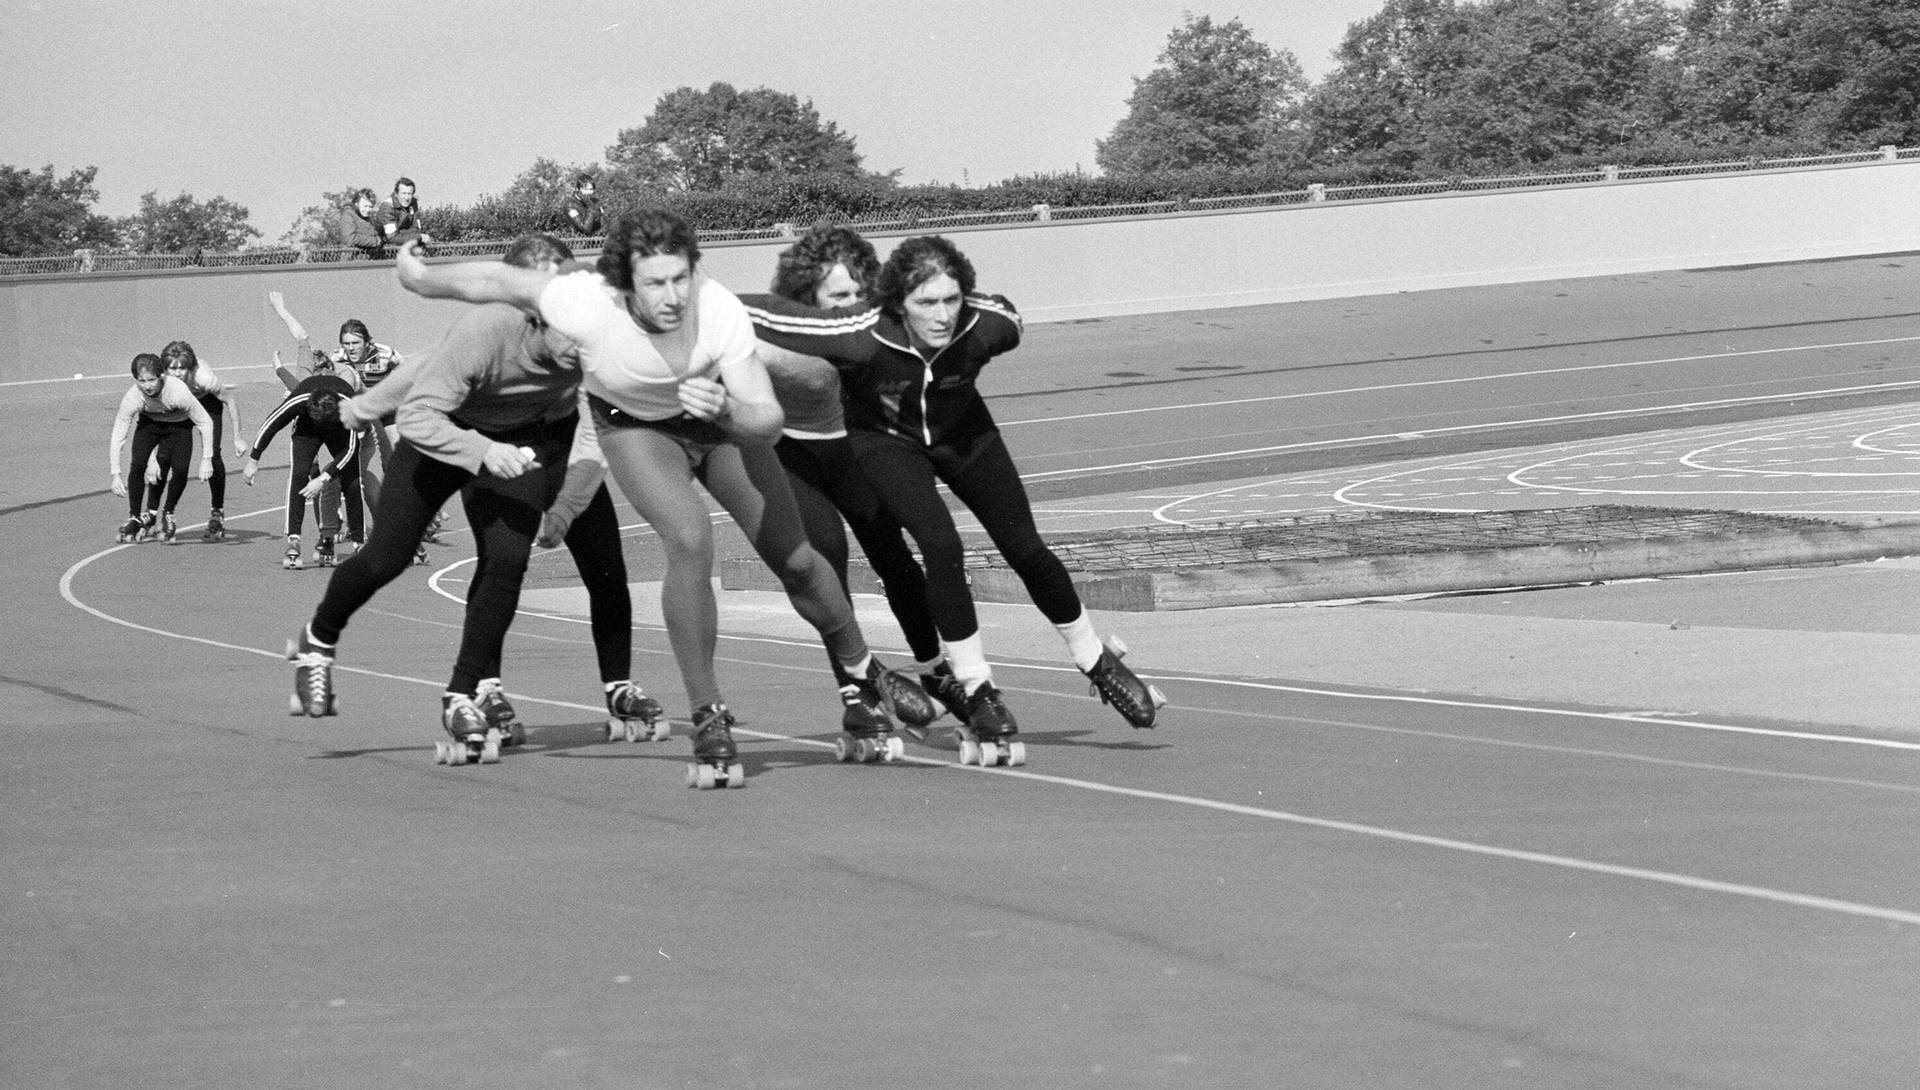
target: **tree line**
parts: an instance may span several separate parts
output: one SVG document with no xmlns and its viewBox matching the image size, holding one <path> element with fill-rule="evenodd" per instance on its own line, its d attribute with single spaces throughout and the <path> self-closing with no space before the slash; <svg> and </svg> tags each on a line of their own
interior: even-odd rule
<svg viewBox="0 0 1920 1090">
<path fill-rule="evenodd" d="M 1920 5 L 1910 0 L 1434 0 L 1386 0 L 1378 14 L 1349 26 L 1325 78 L 1310 82 L 1292 52 L 1263 43 L 1240 20 L 1190 14 L 1172 30 L 1153 70 L 1135 79 L 1126 114 L 1096 146 L 1097 176 L 1076 171 L 1023 176 L 981 187 L 899 184 L 898 173 L 866 170 L 855 139 L 794 94 L 714 83 L 704 90 L 684 86 L 662 96 L 640 125 L 619 131 L 601 164 L 564 164 L 539 158 L 503 191 L 467 205 L 428 206 L 424 214 L 437 240 L 503 239 L 528 229 L 561 229 L 560 208 L 580 176 L 592 177 L 607 208 L 666 203 L 708 229 L 839 220 L 901 219 L 1032 206 L 1084 206 L 1303 189 L 1308 183 L 1347 184 L 1796 155 L 1920 144 Z M 95 168 L 33 171 L 0 165 L 0 256 L 60 254 L 87 247 L 169 252 L 235 250 L 260 238 L 244 207 L 226 199 L 144 195 L 136 215 L 113 219 L 96 214 Z M 334 213 L 354 187 L 325 192 L 276 240 L 283 245 L 329 245 Z"/>
</svg>

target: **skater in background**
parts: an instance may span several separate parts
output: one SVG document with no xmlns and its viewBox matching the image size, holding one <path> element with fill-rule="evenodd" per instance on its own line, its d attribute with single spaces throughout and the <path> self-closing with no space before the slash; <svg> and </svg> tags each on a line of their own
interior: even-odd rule
<svg viewBox="0 0 1920 1090">
<path fill-rule="evenodd" d="M 695 768 L 734 770 L 733 716 L 722 698 L 713 666 L 719 622 L 712 584 L 713 536 L 708 509 L 694 485 L 698 480 L 727 510 L 783 585 L 794 607 L 821 635 L 858 686 L 858 703 L 847 705 L 843 722 L 849 734 L 891 735 L 888 707 L 909 720 L 927 721 L 935 711 L 917 685 L 882 666 L 871 654 L 845 594 L 825 560 L 808 544 L 790 490 L 771 448 L 783 417 L 755 352 L 751 327 L 734 294 L 697 271 L 700 250 L 692 225 L 668 211 L 647 208 L 622 215 L 610 232 L 596 271 L 562 275 L 481 262 L 427 266 L 412 249 L 401 251 L 396 264 L 402 286 L 426 297 L 512 303 L 580 344 L 584 387 L 606 463 L 625 496 L 656 531 L 668 556 L 661 605 L 693 711 Z"/>
<path fill-rule="evenodd" d="M 198 473 L 199 480 L 208 481 L 213 473 L 214 442 L 211 418 L 185 383 L 168 375 L 160 357 L 149 352 L 134 356 L 129 367 L 133 380 L 116 410 L 110 438 L 109 461 L 112 494 L 128 499 L 128 519 L 118 530 L 119 541 L 128 542 L 155 536 L 171 542 L 176 536 L 174 510 L 187 484 L 186 466 L 191 462 L 195 431 L 199 434 L 203 454 Z M 159 506 L 141 510 L 148 464 L 156 458 L 160 476 L 168 482 Z M 131 434 L 128 466 L 123 477 L 120 459 Z"/>
<path fill-rule="evenodd" d="M 442 339 L 400 376 L 343 404 L 346 424 L 395 413 L 402 434 L 367 546 L 336 569 L 312 618 L 289 648 L 296 667 L 294 710 L 315 716 L 333 714 L 332 664 L 339 639 L 354 614 L 406 568 L 421 530 L 448 499 L 458 492 L 474 535 L 478 558 L 468 592 L 459 651 L 442 703 L 442 725 L 456 741 L 483 739 L 490 728 L 511 745 L 523 734 L 500 680 L 504 642 L 517 608 L 532 544 L 543 511 L 559 488 L 578 417 L 579 362 L 572 343 L 512 306 L 490 305 L 465 309 Z M 661 706 L 631 680 L 631 604 L 616 511 L 602 486 L 565 537 L 588 594 L 590 622 L 612 735 L 665 737 Z M 528 235 L 514 241 L 502 259 L 507 265 L 553 271 L 573 258 L 565 244 L 547 235 Z"/>
<path fill-rule="evenodd" d="M 224 537 L 224 500 L 226 485 L 226 467 L 222 447 L 226 417 L 230 409 L 233 421 L 233 444 L 236 457 L 244 457 L 248 448 L 244 435 L 244 423 L 234 387 L 224 385 L 212 369 L 198 357 L 190 343 L 176 339 L 165 346 L 159 355 L 169 375 L 184 382 L 209 415 L 212 431 L 211 452 L 212 474 L 209 480 L 210 506 L 205 535 L 211 541 Z"/>
<path fill-rule="evenodd" d="M 943 482 L 980 522 L 1041 611 L 1058 628 L 1072 658 L 1099 694 L 1137 728 L 1153 727 L 1160 695 L 1139 681 L 1097 634 L 1064 565 L 1040 537 L 1020 475 L 975 382 L 987 362 L 1019 345 L 1023 327 L 1017 312 L 1004 298 L 975 292 L 975 270 L 958 248 L 940 235 L 904 239 L 878 273 L 874 304 L 854 311 L 820 311 L 777 296 L 744 297 L 760 338 L 784 348 L 827 358 L 841 371 L 849 432 L 861 468 L 885 505 L 913 537 L 925 564 L 927 593 L 951 669 L 966 694 L 966 723 L 982 742 L 1011 737 L 1018 729 L 993 681 L 983 650 L 958 530 L 936 486 Z"/>
<path fill-rule="evenodd" d="M 268 292 L 268 300 L 296 343 L 296 358 L 307 374 L 332 373 L 349 378 L 357 391 L 376 387 L 404 363 L 404 357 L 388 345 L 374 341 L 365 323 L 356 317 L 345 320 L 338 331 L 338 349 L 326 356 L 315 350 L 306 327 L 288 310 L 282 292 Z M 367 511 L 377 509 L 381 479 L 393 445 L 392 419 L 369 421 L 363 428 L 359 448 L 361 490 Z M 339 504 L 338 486 L 330 486 L 320 499 L 322 511 L 332 512 Z M 433 534 L 439 531 L 438 519 L 432 525 Z M 356 545 L 363 539 L 353 536 Z"/>
<path fill-rule="evenodd" d="M 356 452 L 359 440 L 357 431 L 341 423 L 339 404 L 355 392 L 351 383 L 338 375 L 318 374 L 301 380 L 266 418 L 248 452 L 242 473 L 249 487 L 257 474 L 259 458 L 281 430 L 292 424 L 291 461 L 287 483 L 285 529 L 287 546 L 282 565 L 290 569 L 299 566 L 306 501 L 321 496 L 328 482 L 337 479 L 346 511 L 347 528 L 356 540 L 365 540 Z M 315 553 L 317 562 L 323 566 L 333 563 L 336 539 L 323 522 Z M 317 467 L 318 454 L 323 447 L 333 459 L 329 466 Z"/>
</svg>

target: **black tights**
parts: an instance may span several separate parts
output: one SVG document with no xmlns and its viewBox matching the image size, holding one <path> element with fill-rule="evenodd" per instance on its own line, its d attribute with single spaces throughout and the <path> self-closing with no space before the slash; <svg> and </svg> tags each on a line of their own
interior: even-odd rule
<svg viewBox="0 0 1920 1090">
<path fill-rule="evenodd" d="M 565 473 L 574 419 L 511 433 L 498 440 L 533 447 L 542 467 L 511 481 L 474 473 L 423 454 L 404 440 L 395 447 L 367 544 L 336 569 L 310 624 L 315 640 L 335 644 L 355 612 L 411 565 L 424 530 L 448 499 L 458 492 L 475 538 L 478 557 L 468 594 L 459 653 L 447 688 L 471 695 L 480 679 L 500 676 L 504 642 L 517 608 L 531 549 L 544 511 L 557 493 Z M 572 525 L 565 540 L 589 596 L 590 622 L 602 684 L 630 678 L 632 615 L 617 515 L 604 486 Z"/>
<path fill-rule="evenodd" d="M 951 514 L 935 486 L 942 481 L 981 523 L 1040 611 L 1057 626 L 1079 619 L 1083 608 L 1068 571 L 1038 532 L 1026 491 L 1003 440 L 996 432 L 979 440 L 964 455 L 924 448 L 884 434 L 854 430 L 850 435 L 862 470 L 883 503 L 917 544 L 925 567 L 926 596 L 941 637 L 950 643 L 978 633 L 978 619 L 965 574 L 963 545 Z"/>
</svg>

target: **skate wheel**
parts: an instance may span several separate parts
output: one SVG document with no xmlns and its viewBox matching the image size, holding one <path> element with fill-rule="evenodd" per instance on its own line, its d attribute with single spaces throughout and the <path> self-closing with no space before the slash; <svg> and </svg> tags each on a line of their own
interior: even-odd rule
<svg viewBox="0 0 1920 1090">
<path fill-rule="evenodd" d="M 434 744 L 434 763 L 439 764 L 444 764 L 448 765 L 456 763 L 449 743 L 437 740 Z"/>
<path fill-rule="evenodd" d="M 1162 690 L 1156 685 L 1149 684 L 1148 691 L 1155 708 L 1165 707 L 1167 703 L 1167 698 Z"/>
<path fill-rule="evenodd" d="M 699 790 L 710 790 L 717 786 L 716 771 L 713 766 L 698 762 L 688 765 L 688 780 L 689 786 Z"/>
<path fill-rule="evenodd" d="M 663 741 L 671 737 L 671 724 L 663 718 L 650 724 L 647 732 L 643 733 L 641 740 Z"/>
<path fill-rule="evenodd" d="M 489 729 L 481 740 L 479 748 L 479 762 L 485 764 L 498 763 L 500 759 L 503 737 L 499 729 Z"/>
<path fill-rule="evenodd" d="M 300 716 L 305 714 L 305 708 L 303 703 L 297 694 L 289 694 L 289 714 L 295 716 Z"/>
<path fill-rule="evenodd" d="M 737 789 L 746 787 L 746 778 L 743 764 L 736 763 L 727 766 L 726 771 L 727 780 L 726 785 L 729 789 Z"/>
<path fill-rule="evenodd" d="M 619 740 L 625 730 L 623 722 L 615 717 L 609 717 L 605 723 L 605 741 L 612 742 Z"/>
<path fill-rule="evenodd" d="M 1026 750 L 1024 743 L 1016 741 L 1004 744 L 1004 763 L 1010 767 L 1023 766 L 1026 762 Z"/>
<path fill-rule="evenodd" d="M 835 738 L 834 747 L 837 760 L 843 764 L 858 759 L 859 749 L 859 743 L 844 735 Z"/>
<path fill-rule="evenodd" d="M 901 759 L 904 755 L 904 741 L 897 737 L 889 737 L 880 751 L 878 755 L 882 761 L 891 762 Z"/>
<path fill-rule="evenodd" d="M 960 742 L 960 761 L 962 765 L 980 765 L 984 767 L 986 763 L 984 753 L 981 746 L 973 740 L 963 738 Z"/>
</svg>

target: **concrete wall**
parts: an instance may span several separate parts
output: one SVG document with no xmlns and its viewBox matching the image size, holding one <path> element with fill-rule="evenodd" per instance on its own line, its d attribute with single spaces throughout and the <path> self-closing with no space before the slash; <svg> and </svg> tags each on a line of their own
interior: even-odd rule
<svg viewBox="0 0 1920 1090">
<path fill-rule="evenodd" d="M 950 231 L 980 269 L 983 287 L 1005 294 L 1033 321 L 1234 306 L 1485 284 L 1920 250 L 1920 161 L 1902 160 L 1786 172 L 1722 175 L 1133 219 Z M 381 340 L 407 352 L 430 346 L 459 304 L 421 300 L 398 288 L 388 263 L 78 275 L 0 282 L 0 383 L 123 374 L 131 356 L 177 338 L 189 340 L 214 366 L 244 372 L 267 367 L 270 350 L 290 344 L 264 293 L 278 289 L 320 344 L 332 345 L 340 320 L 359 316 Z M 780 243 L 716 244 L 706 254 L 708 271 L 737 290 L 765 290 Z M 896 240 L 875 238 L 883 254 Z"/>
</svg>

